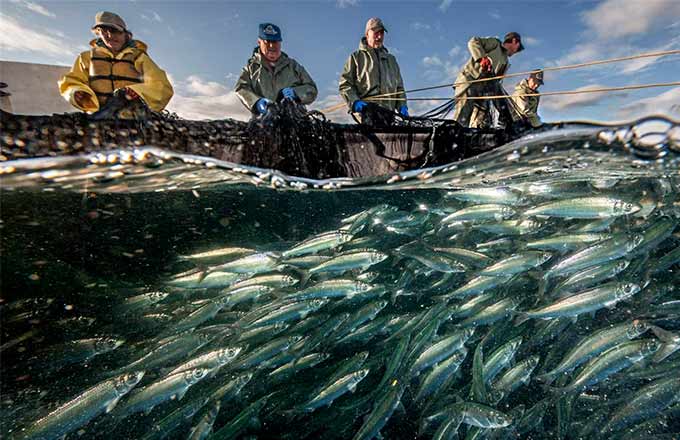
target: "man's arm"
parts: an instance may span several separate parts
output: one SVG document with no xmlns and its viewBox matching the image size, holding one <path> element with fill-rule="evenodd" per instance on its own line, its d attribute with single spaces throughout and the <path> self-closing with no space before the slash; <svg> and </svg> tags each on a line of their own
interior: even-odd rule
<svg viewBox="0 0 680 440">
<path fill-rule="evenodd" d="M 251 83 L 251 78 L 248 64 L 243 69 L 235 87 L 235 91 L 240 100 L 249 111 L 254 112 L 254 108 L 256 103 L 262 96 L 257 95 L 253 90 Z"/>
<path fill-rule="evenodd" d="M 397 101 L 397 108 L 407 105 L 407 101 L 404 87 L 403 80 L 398 63 L 397 63 L 395 58 L 395 64 L 396 72 L 398 79 L 397 92 L 401 92 L 397 95 L 394 95 Z"/>
<path fill-rule="evenodd" d="M 77 57 L 71 70 L 61 78 L 58 82 L 59 91 L 63 98 L 75 107 L 82 111 L 89 112 L 94 112 L 99 110 L 99 103 L 96 95 L 89 85 L 89 52 L 85 52 Z M 79 99 L 76 99 L 76 94 L 78 94 Z"/>
<path fill-rule="evenodd" d="M 356 90 L 356 63 L 354 58 L 351 54 L 345 63 L 343 71 L 340 76 L 339 85 L 339 92 L 342 97 L 350 108 L 351 109 L 353 103 L 360 99 Z"/>
<path fill-rule="evenodd" d="M 143 83 L 126 86 L 139 95 L 150 108 L 155 111 L 162 111 L 166 106 L 172 97 L 174 92 L 165 72 L 156 65 L 146 53 L 138 57 L 135 63 L 135 67 L 138 71 L 143 73 Z"/>
<path fill-rule="evenodd" d="M 520 88 L 516 88 L 511 98 L 515 108 L 518 114 L 529 122 L 533 127 L 537 127 L 543 124 L 542 123 L 536 112 L 536 109 L 531 108 L 529 104 L 529 100 L 527 96 L 520 96 L 527 92 Z"/>
<path fill-rule="evenodd" d="M 318 92 L 316 84 L 303 66 L 296 62 L 296 68 L 298 79 L 301 84 L 293 87 L 293 88 L 297 96 L 302 104 L 311 104 L 316 99 Z"/>
</svg>

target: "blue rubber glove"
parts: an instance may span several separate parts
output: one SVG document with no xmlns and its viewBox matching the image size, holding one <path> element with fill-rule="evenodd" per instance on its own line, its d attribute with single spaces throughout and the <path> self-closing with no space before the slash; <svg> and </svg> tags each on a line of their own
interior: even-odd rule
<svg viewBox="0 0 680 440">
<path fill-rule="evenodd" d="M 264 98 L 260 98 L 256 103 L 255 107 L 260 114 L 266 114 L 268 110 L 268 106 L 273 102 L 271 100 Z"/>
<path fill-rule="evenodd" d="M 359 113 L 363 111 L 367 105 L 368 104 L 364 101 L 362 100 L 358 100 L 353 103 L 353 111 L 357 113 Z"/>
<path fill-rule="evenodd" d="M 288 87 L 281 90 L 284 99 L 289 99 L 293 100 L 296 98 L 296 94 L 293 88 Z"/>
<path fill-rule="evenodd" d="M 402 105 L 399 109 L 399 113 L 403 116 L 405 117 L 409 117 L 409 114 L 408 109 L 406 105 Z"/>
</svg>

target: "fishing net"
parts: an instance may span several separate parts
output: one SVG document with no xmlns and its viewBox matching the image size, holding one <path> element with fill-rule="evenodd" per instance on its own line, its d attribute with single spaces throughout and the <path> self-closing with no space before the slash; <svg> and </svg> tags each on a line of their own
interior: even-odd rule
<svg viewBox="0 0 680 440">
<path fill-rule="evenodd" d="M 337 124 L 328 121 L 321 112 L 307 110 L 297 103 L 285 100 L 272 105 L 267 115 L 246 122 L 229 119 L 205 121 L 184 120 L 173 114 L 153 112 L 138 102 L 130 103 L 122 96 L 114 96 L 100 112 L 90 115 L 80 113 L 58 114 L 47 116 L 26 116 L 0 112 L 0 144 L 2 161 L 33 157 L 69 155 L 152 146 L 178 153 L 197 155 L 244 165 L 278 170 L 293 176 L 316 178 L 377 176 L 393 172 L 444 164 L 463 159 L 497 147 L 516 137 L 517 133 L 507 129 L 467 129 L 450 120 L 416 117 L 404 117 L 371 103 L 362 118 L 362 124 Z M 124 110 L 128 119 L 119 118 Z"/>
</svg>

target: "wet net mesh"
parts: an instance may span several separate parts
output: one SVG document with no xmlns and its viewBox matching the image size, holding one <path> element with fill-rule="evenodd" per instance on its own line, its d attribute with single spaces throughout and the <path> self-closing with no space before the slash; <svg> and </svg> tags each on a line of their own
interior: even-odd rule
<svg viewBox="0 0 680 440">
<path fill-rule="evenodd" d="M 125 149 L 141 146 L 152 146 L 180 153 L 202 156 L 244 165 L 278 170 L 290 175 L 315 178 L 376 176 L 399 171 L 449 163 L 498 147 L 517 134 L 508 129 L 465 130 L 454 121 L 425 117 L 406 118 L 373 104 L 364 112 L 361 124 L 338 124 L 330 122 L 319 111 L 308 111 L 302 106 L 291 101 L 284 101 L 271 106 L 267 115 L 246 122 L 230 119 L 206 121 L 184 120 L 171 113 L 153 113 L 142 105 L 131 108 L 123 96 L 110 99 L 103 110 L 93 115 L 74 113 L 45 116 L 22 116 L 3 112 L 1 116 L 0 161 L 34 157 L 68 155 Z M 119 110 L 124 109 L 133 115 L 132 119 L 119 119 Z"/>
</svg>

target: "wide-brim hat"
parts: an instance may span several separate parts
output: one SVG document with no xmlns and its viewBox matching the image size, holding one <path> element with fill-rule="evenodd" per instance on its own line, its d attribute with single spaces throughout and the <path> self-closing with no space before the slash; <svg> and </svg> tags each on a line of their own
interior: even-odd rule
<svg viewBox="0 0 680 440">
<path fill-rule="evenodd" d="M 106 11 L 103 11 L 96 14 L 95 19 L 95 24 L 91 27 L 94 31 L 97 27 L 102 26 L 110 27 L 122 32 L 127 32 L 127 27 L 123 19 L 118 15 L 114 13 Z"/>
</svg>

